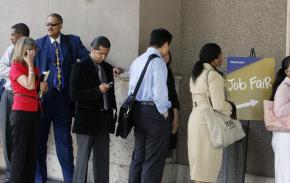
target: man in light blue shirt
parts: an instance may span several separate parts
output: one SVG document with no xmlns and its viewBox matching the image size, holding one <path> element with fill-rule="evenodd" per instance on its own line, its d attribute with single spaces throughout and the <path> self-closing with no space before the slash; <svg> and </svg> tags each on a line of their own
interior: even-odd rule
<svg viewBox="0 0 290 183">
<path fill-rule="evenodd" d="M 171 120 L 172 116 L 168 115 L 168 109 L 172 106 L 168 98 L 167 77 L 167 68 L 165 63 L 162 58 L 168 53 L 170 44 L 173 36 L 166 30 L 161 28 L 152 31 L 150 38 L 150 46 L 145 53 L 144 53 L 135 60 L 130 67 L 130 78 L 128 94 L 133 93 L 142 71 L 150 55 L 154 54 L 158 56 L 150 61 L 146 73 L 136 96 L 137 103 L 134 107 L 133 114 L 135 137 L 135 144 L 129 174 L 129 183 L 160 183 L 161 181 L 163 171 L 171 132 Z"/>
<path fill-rule="evenodd" d="M 0 62 L 0 80 L 2 79 L 6 80 L 6 82 L 4 86 L 5 89 L 1 98 L 0 107 L 0 120 L 2 135 L 3 151 L 6 167 L 6 174 L 4 180 L 0 181 L 6 183 L 6 182 L 10 182 L 10 167 L 11 167 L 10 163 L 11 159 L 12 143 L 12 131 L 10 123 L 10 115 L 12 107 L 13 99 L 13 95 L 9 78 L 10 64 L 11 66 L 13 52 L 14 50 L 14 46 L 20 37 L 24 36 L 28 37 L 29 35 L 29 29 L 27 25 L 23 23 L 19 23 L 12 26 L 11 29 L 12 30 L 10 39 L 12 43 L 6 50 L 3 56 L 1 57 Z"/>
</svg>

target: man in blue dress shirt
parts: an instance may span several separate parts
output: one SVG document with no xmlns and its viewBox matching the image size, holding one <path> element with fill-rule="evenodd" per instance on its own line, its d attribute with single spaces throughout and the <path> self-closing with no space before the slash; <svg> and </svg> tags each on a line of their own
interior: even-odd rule
<svg viewBox="0 0 290 183">
<path fill-rule="evenodd" d="M 130 78 L 128 94 L 132 94 L 134 90 L 142 71 L 150 55 L 155 54 L 159 56 L 150 61 L 145 75 L 136 97 L 137 102 L 136 103 L 133 114 L 135 134 L 135 144 L 129 174 L 129 183 L 160 183 L 165 163 L 171 129 L 170 119 L 172 116 L 168 115 L 168 109 L 172 106 L 168 98 L 167 77 L 167 68 L 165 63 L 162 58 L 168 53 L 170 44 L 173 36 L 166 30 L 161 28 L 152 31 L 150 38 L 150 46 L 145 53 L 144 53 L 135 60 L 130 67 Z"/>
</svg>

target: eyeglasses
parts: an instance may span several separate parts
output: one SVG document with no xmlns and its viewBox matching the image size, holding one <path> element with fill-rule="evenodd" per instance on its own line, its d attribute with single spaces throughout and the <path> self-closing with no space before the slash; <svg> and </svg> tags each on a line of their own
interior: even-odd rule
<svg viewBox="0 0 290 183">
<path fill-rule="evenodd" d="M 46 21 L 45 26 L 49 27 L 50 26 L 54 27 L 60 24 L 55 22 L 49 23 L 51 22 L 47 22 Z"/>
</svg>

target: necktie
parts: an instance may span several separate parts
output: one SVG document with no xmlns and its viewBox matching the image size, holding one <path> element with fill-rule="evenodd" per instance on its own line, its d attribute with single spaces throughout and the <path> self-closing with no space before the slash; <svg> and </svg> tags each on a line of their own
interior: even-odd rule
<svg viewBox="0 0 290 183">
<path fill-rule="evenodd" d="M 98 72 L 99 78 L 102 84 L 103 83 L 107 83 L 107 78 L 103 68 L 102 65 L 98 64 L 97 67 L 98 65 Z M 103 94 L 103 96 L 104 106 L 103 106 L 105 110 L 108 110 L 109 106 L 109 98 L 108 93 L 107 93 Z"/>
<path fill-rule="evenodd" d="M 55 52 L 56 60 L 55 62 L 56 66 L 56 70 L 54 82 L 54 85 L 57 90 L 60 91 L 63 89 L 62 74 L 61 66 L 60 53 L 59 47 L 57 41 L 55 41 L 54 40 L 53 45 Z"/>
</svg>

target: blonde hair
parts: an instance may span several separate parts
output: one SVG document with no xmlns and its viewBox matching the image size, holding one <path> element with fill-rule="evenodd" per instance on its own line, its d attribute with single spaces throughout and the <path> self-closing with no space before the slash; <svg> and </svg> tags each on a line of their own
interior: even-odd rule
<svg viewBox="0 0 290 183">
<path fill-rule="evenodd" d="M 26 50 L 29 50 L 36 49 L 36 45 L 34 40 L 32 38 L 28 37 L 21 37 L 17 42 L 14 48 L 14 50 L 12 60 L 15 62 L 22 63 L 20 64 L 25 64 L 24 58 L 26 54 Z"/>
</svg>

